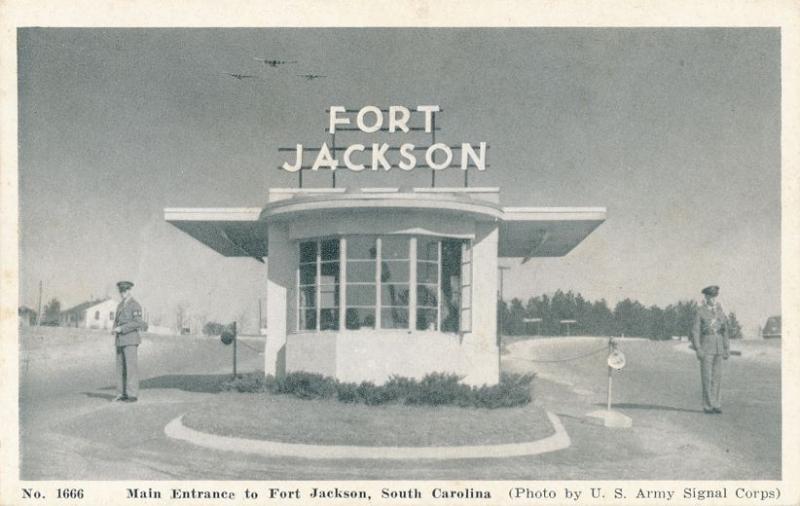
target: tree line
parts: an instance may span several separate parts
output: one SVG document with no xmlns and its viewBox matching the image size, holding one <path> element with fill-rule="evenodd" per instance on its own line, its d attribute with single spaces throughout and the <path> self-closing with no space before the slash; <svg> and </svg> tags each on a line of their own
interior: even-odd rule
<svg viewBox="0 0 800 506">
<path fill-rule="evenodd" d="M 698 305 L 695 301 L 680 301 L 662 308 L 656 305 L 646 306 L 637 301 L 627 298 L 618 302 L 612 310 L 605 299 L 593 301 L 587 300 L 579 293 L 557 291 L 551 295 L 545 294 L 529 298 L 526 304 L 514 297 L 510 302 L 498 301 L 498 315 L 501 332 L 505 335 L 556 335 L 627 336 L 657 339 L 669 339 L 675 336 L 689 336 Z M 741 327 L 734 312 L 729 313 L 730 338 L 742 338 Z M 574 320 L 574 323 L 561 323 L 565 320 Z"/>
</svg>

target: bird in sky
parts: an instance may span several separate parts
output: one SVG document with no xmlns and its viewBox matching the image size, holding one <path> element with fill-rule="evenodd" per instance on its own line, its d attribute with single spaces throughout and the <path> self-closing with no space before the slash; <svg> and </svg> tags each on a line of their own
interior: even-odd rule
<svg viewBox="0 0 800 506">
<path fill-rule="evenodd" d="M 315 80 L 316 79 L 328 77 L 324 75 L 310 74 L 297 74 L 298 77 L 301 77 L 309 81 Z"/>
<path fill-rule="evenodd" d="M 275 68 L 280 65 L 293 64 L 297 63 L 297 61 L 279 60 L 269 59 L 254 57 L 253 59 L 261 62 L 271 67 Z"/>
<path fill-rule="evenodd" d="M 221 74 L 230 76 L 238 80 L 251 79 L 253 79 L 257 77 L 254 75 L 245 75 L 247 74 L 232 73 L 224 72 Z"/>
</svg>

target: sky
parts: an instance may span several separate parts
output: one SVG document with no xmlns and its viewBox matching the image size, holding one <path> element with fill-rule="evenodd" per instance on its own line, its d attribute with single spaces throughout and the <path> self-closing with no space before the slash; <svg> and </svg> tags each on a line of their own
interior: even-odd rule
<svg viewBox="0 0 800 506">
<path fill-rule="evenodd" d="M 780 32 L 776 29 L 534 29 L 85 29 L 31 28 L 19 30 L 20 303 L 36 308 L 41 280 L 45 301 L 58 296 L 64 308 L 94 297 L 115 296 L 115 282 L 127 278 L 137 283 L 135 295 L 154 319 L 171 326 L 178 304 L 199 317 L 224 321 L 245 316 L 254 322 L 266 290 L 266 267 L 253 259 L 224 258 L 164 221 L 164 207 L 261 207 L 271 187 L 296 187 L 298 178 L 277 168 L 292 157 L 277 148 L 323 144 L 329 106 L 440 104 L 438 141 L 489 143 L 487 171 L 470 173 L 471 186 L 499 186 L 504 206 L 602 206 L 608 209 L 608 220 L 564 258 L 505 259 L 504 296 L 526 298 L 562 288 L 614 304 L 625 297 L 660 306 L 699 297 L 702 286 L 721 285 L 720 300 L 752 334 L 769 315 L 780 314 Z M 337 172 L 337 186 L 428 186 L 431 172 L 421 166 L 412 172 Z M 462 171 L 451 169 L 437 174 L 437 186 L 462 185 Z M 329 187 L 329 173 L 305 175 L 305 186 Z M 253 59 L 258 57 L 298 62 L 273 69 Z M 336 143 L 373 142 L 367 134 L 356 133 Z M 296 74 L 325 74 L 324 79 L 305 81 Z M 256 75 L 254 79 L 236 80 L 225 72 Z"/>
</svg>

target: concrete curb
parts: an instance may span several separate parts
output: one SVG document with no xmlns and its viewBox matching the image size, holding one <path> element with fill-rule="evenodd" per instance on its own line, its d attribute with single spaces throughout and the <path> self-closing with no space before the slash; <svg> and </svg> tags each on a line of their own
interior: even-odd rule
<svg viewBox="0 0 800 506">
<path fill-rule="evenodd" d="M 535 441 L 506 444 L 470 446 L 416 447 L 348 446 L 333 446 L 285 443 L 216 435 L 190 429 L 182 423 L 183 414 L 169 422 L 163 430 L 169 438 L 185 441 L 201 447 L 223 451 L 229 451 L 267 456 L 279 456 L 312 459 L 366 459 L 399 460 L 425 459 L 438 460 L 502 458 L 535 455 L 565 449 L 571 445 L 571 441 L 559 418 L 551 412 L 546 413 L 556 432 L 552 435 Z"/>
</svg>

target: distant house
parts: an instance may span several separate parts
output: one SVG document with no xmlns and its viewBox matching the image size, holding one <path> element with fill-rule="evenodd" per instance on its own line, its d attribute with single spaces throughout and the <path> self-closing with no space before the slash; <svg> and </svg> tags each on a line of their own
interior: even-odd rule
<svg viewBox="0 0 800 506">
<path fill-rule="evenodd" d="M 20 327 L 28 327 L 36 324 L 36 312 L 32 309 L 25 306 L 20 306 L 18 309 L 19 323 Z"/>
<path fill-rule="evenodd" d="M 118 303 L 114 300 L 109 298 L 108 299 L 94 300 L 85 302 L 63 311 L 60 313 L 59 322 L 61 326 L 100 329 L 109 329 L 113 328 L 116 308 Z"/>
</svg>

